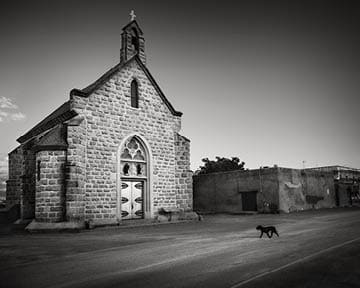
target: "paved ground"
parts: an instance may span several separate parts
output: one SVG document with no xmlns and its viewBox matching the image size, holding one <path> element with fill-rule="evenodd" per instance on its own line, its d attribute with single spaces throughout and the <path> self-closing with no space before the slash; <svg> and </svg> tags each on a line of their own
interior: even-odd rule
<svg viewBox="0 0 360 288">
<path fill-rule="evenodd" d="M 0 234 L 0 287 L 230 287 L 359 287 L 360 275 L 360 209 L 331 209 L 290 214 L 271 215 L 235 216 L 224 215 L 208 216 L 201 222 L 186 223 L 119 229 L 114 228 L 100 229 L 73 234 Z M 259 239 L 259 233 L 253 228 L 259 224 L 268 224 L 277 225 L 281 238 Z"/>
</svg>

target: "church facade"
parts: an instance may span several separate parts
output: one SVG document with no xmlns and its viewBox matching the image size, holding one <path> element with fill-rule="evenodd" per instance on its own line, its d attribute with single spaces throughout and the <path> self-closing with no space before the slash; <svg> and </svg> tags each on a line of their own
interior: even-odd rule
<svg viewBox="0 0 360 288">
<path fill-rule="evenodd" d="M 9 179 L 7 183 L 7 207 L 19 205 L 21 219 L 33 219 L 37 222 L 80 222 L 91 221 L 108 224 L 130 219 L 150 219 L 156 216 L 160 209 L 176 209 L 182 211 L 192 211 L 192 173 L 190 169 L 190 141 L 180 134 L 182 113 L 176 110 L 165 96 L 147 68 L 143 33 L 136 20 L 132 20 L 122 31 L 122 43 L 119 63 L 86 88 L 71 90 L 69 100 L 17 140 L 21 144 L 9 154 Z"/>
</svg>

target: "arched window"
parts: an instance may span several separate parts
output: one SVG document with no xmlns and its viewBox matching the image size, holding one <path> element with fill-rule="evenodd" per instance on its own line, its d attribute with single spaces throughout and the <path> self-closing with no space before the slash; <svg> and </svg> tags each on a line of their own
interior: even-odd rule
<svg viewBox="0 0 360 288">
<path fill-rule="evenodd" d="M 131 43 L 134 47 L 135 52 L 138 53 L 139 51 L 139 37 L 137 32 L 136 29 L 133 28 L 132 31 Z"/>
<path fill-rule="evenodd" d="M 138 84 L 136 80 L 134 79 L 131 83 L 131 107 L 138 108 Z"/>
<path fill-rule="evenodd" d="M 121 150 L 120 158 L 121 162 L 121 177 L 137 177 L 146 178 L 146 165 L 147 165 L 145 148 L 143 146 L 140 142 L 136 137 L 132 137 L 127 140 Z"/>
</svg>

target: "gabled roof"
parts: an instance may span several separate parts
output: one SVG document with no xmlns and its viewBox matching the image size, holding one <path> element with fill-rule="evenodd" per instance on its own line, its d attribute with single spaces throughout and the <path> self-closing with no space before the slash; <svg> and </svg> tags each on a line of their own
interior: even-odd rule
<svg viewBox="0 0 360 288">
<path fill-rule="evenodd" d="M 134 20 L 130 22 L 122 28 L 122 30 L 126 30 L 127 28 L 128 27 L 134 25 L 135 25 L 141 34 L 142 35 L 143 33 L 141 29 L 136 20 Z"/>
<path fill-rule="evenodd" d="M 143 63 L 138 56 L 139 55 L 135 55 L 127 61 L 122 63 L 121 62 L 109 70 L 98 79 L 94 82 L 88 86 L 82 89 L 71 89 L 70 96 L 77 95 L 75 96 L 87 97 L 107 81 L 116 73 L 133 61 L 136 61 L 142 69 L 158 93 L 163 101 L 169 109 L 173 115 L 177 116 L 181 116 L 182 112 L 175 110 L 164 94 L 155 80 L 152 76 L 150 72 Z"/>
<path fill-rule="evenodd" d="M 35 136 L 55 126 L 56 125 L 68 120 L 77 115 L 77 113 L 73 110 L 71 110 L 70 101 L 70 100 L 63 104 L 44 119 L 40 122 L 34 127 L 16 140 L 20 143 L 23 143 Z"/>
<path fill-rule="evenodd" d="M 135 55 L 127 61 L 122 63 L 122 62 L 118 64 L 109 70 L 98 79 L 91 84 L 86 87 L 82 89 L 72 89 L 70 92 L 70 97 L 74 95 L 83 97 L 87 97 L 112 77 L 115 73 L 119 71 L 133 61 L 136 61 L 144 72 L 158 93 L 165 104 L 169 109 L 172 114 L 176 116 L 181 116 L 183 112 L 176 111 L 172 105 L 165 96 L 164 94 L 149 71 L 137 55 Z M 77 115 L 76 111 L 71 110 L 71 99 L 63 104 L 44 119 L 26 133 L 17 139 L 18 142 L 22 144 L 33 137 L 53 127 L 58 124 L 62 123 L 72 118 Z"/>
</svg>

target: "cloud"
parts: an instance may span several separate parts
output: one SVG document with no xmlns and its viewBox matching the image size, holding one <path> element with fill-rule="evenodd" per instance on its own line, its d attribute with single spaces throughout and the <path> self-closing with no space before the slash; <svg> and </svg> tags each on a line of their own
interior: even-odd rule
<svg viewBox="0 0 360 288">
<path fill-rule="evenodd" d="M 26 118 L 26 116 L 22 113 L 18 111 L 12 111 L 14 110 L 18 110 L 18 106 L 16 104 L 12 103 L 12 100 L 8 98 L 4 97 L 0 97 L 0 122 L 11 121 L 18 121 Z"/>
<path fill-rule="evenodd" d="M 0 159 L 0 183 L 6 180 L 8 176 L 8 156 L 1 158 Z"/>
<path fill-rule="evenodd" d="M 6 97 L 2 96 L 1 98 L 0 96 L 0 108 L 13 109 L 18 109 L 18 106 L 13 103 L 12 104 L 12 100 Z"/>
<path fill-rule="evenodd" d="M 8 113 L 0 110 L 0 122 L 4 121 L 8 116 Z"/>
<path fill-rule="evenodd" d="M 18 113 L 14 113 L 10 115 L 10 118 L 15 121 L 24 119 L 25 118 L 27 117 L 22 113 L 20 112 L 16 112 Z"/>
<path fill-rule="evenodd" d="M 8 164 L 8 156 L 7 156 L 0 158 L 0 171 L 7 170 Z"/>
</svg>

